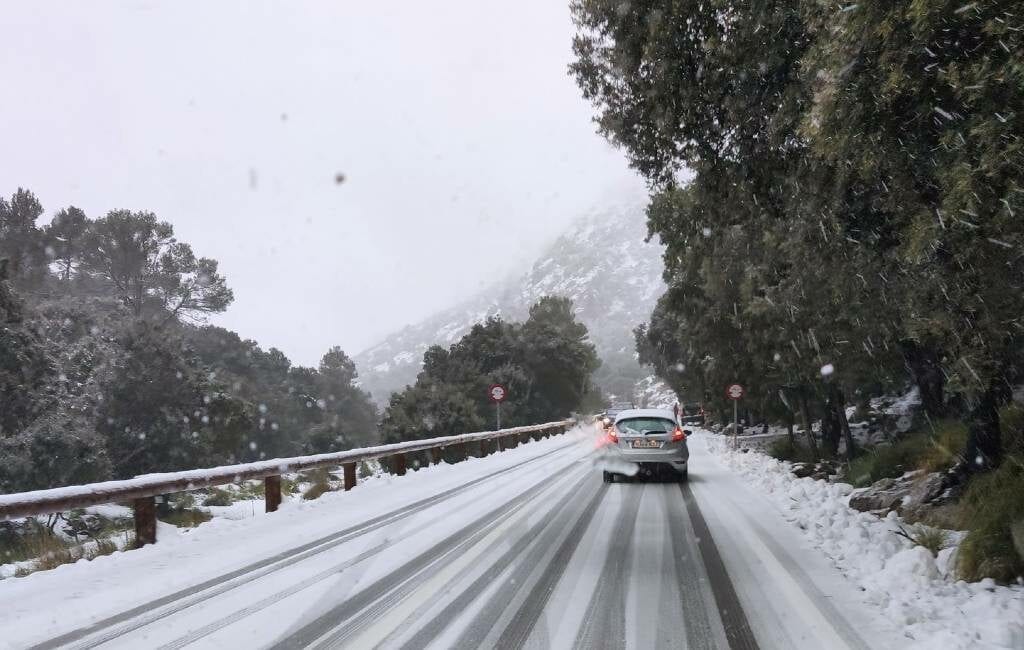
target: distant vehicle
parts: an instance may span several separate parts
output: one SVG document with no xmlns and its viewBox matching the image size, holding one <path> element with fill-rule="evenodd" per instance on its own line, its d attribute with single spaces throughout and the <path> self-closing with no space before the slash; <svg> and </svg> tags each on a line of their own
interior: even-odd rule
<svg viewBox="0 0 1024 650">
<path fill-rule="evenodd" d="M 609 428 L 614 422 L 617 415 L 625 410 L 635 409 L 635 405 L 631 402 L 614 402 L 599 416 L 605 429 Z"/>
<path fill-rule="evenodd" d="M 696 402 L 685 403 L 680 405 L 680 410 L 679 419 L 682 424 L 692 425 L 702 427 L 706 424 L 706 414 L 701 404 Z"/>
<path fill-rule="evenodd" d="M 675 473 L 679 480 L 687 480 L 689 452 L 686 439 L 691 433 L 683 429 L 670 409 L 630 409 L 619 412 L 615 417 L 613 424 L 607 431 L 605 444 L 601 451 L 608 456 L 611 466 L 621 463 L 635 463 L 639 465 L 640 475 L 647 477 L 669 471 Z M 603 470 L 603 481 L 611 484 L 620 473 Z"/>
</svg>

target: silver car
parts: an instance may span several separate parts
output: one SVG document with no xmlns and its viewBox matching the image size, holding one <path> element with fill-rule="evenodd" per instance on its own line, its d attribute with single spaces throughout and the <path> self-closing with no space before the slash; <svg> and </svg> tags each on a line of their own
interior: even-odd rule
<svg viewBox="0 0 1024 650">
<path fill-rule="evenodd" d="M 666 409 L 630 409 L 616 414 L 614 423 L 606 435 L 602 449 L 605 457 L 603 476 L 605 482 L 613 482 L 616 475 L 639 475 L 647 477 L 670 470 L 681 480 L 687 480 L 689 450 L 686 442 L 691 431 L 682 429 L 673 412 Z"/>
</svg>

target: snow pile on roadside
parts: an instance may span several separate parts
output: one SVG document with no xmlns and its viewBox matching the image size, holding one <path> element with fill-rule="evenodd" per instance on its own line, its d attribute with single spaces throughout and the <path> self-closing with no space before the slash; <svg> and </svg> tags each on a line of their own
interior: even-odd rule
<svg viewBox="0 0 1024 650">
<path fill-rule="evenodd" d="M 744 453 L 731 451 L 723 437 L 706 435 L 707 447 L 724 466 L 737 473 L 774 503 L 814 546 L 822 550 L 840 571 L 865 592 L 865 600 L 878 608 L 913 640 L 909 648 L 955 650 L 1010 648 L 1024 648 L 1024 586 L 1002 587 L 989 580 L 973 583 L 956 580 L 952 570 L 956 548 L 942 550 L 937 559 L 927 550 L 896 534 L 903 522 L 894 512 L 883 519 L 851 509 L 847 503 L 852 486 L 792 476 L 787 464 L 757 452 Z"/>
<path fill-rule="evenodd" d="M 5 602 L 5 592 L 15 584 L 37 584 L 62 590 L 61 582 L 80 576 L 89 584 L 102 572 L 124 567 L 129 571 L 126 580 L 134 580 L 153 569 L 145 563 L 157 559 L 160 567 L 173 566 L 179 561 L 196 562 L 176 579 L 183 585 L 201 581 L 203 574 L 218 575 L 228 570 L 225 562 L 240 562 L 272 555 L 308 540 L 405 505 L 426 495 L 439 493 L 519 462 L 544 457 L 570 442 L 582 456 L 593 448 L 593 428 L 588 426 L 576 426 L 561 434 L 536 441 L 530 440 L 515 448 L 451 464 L 444 462 L 428 466 L 410 466 L 405 477 L 381 473 L 359 479 L 355 490 L 328 492 L 313 500 L 304 500 L 299 493 L 285 498 L 276 513 L 267 516 L 262 500 L 234 502 L 231 506 L 218 507 L 221 515 L 192 528 L 182 528 L 158 520 L 157 544 L 126 552 L 117 552 L 90 560 L 82 560 L 16 578 L 17 568 L 31 564 L 32 560 L 4 564 L 0 558 L 0 602 Z M 118 506 L 104 505 L 90 508 L 110 515 L 129 511 Z M 235 552 L 240 540 L 245 540 L 245 552 Z M 212 553 L 213 549 L 227 554 L 228 558 Z M 212 512 L 216 507 L 198 507 Z M 206 555 L 196 549 L 208 549 Z"/>
</svg>

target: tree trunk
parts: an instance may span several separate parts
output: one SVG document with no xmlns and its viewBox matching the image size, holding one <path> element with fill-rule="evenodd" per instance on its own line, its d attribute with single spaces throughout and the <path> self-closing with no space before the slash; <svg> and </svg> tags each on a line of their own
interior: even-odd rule
<svg viewBox="0 0 1024 650">
<path fill-rule="evenodd" d="M 826 457 L 833 459 L 838 456 L 838 451 L 840 435 L 840 429 L 834 401 L 830 393 L 825 403 L 825 407 L 821 423 L 821 432 L 823 452 Z"/>
<path fill-rule="evenodd" d="M 923 346 L 912 340 L 905 340 L 900 342 L 905 364 L 916 386 L 918 387 L 923 407 L 929 416 L 940 418 L 946 415 L 947 410 L 944 397 L 945 375 L 941 368 L 939 355 L 935 349 L 929 346 Z"/>
<path fill-rule="evenodd" d="M 856 454 L 856 448 L 845 410 L 845 397 L 841 389 L 837 385 L 832 385 L 831 388 L 837 421 L 844 441 L 846 450 L 845 455 L 847 462 L 852 461 Z"/>
<path fill-rule="evenodd" d="M 816 441 L 811 427 L 811 423 L 807 401 L 806 391 L 806 387 L 800 385 L 799 393 L 800 410 L 809 450 L 814 458 L 819 458 L 819 453 Z"/>
<path fill-rule="evenodd" d="M 965 452 L 965 466 L 969 472 L 985 471 L 995 468 L 1001 463 L 1003 453 L 1001 436 L 1000 419 L 998 408 L 1005 399 L 1005 391 L 990 387 L 972 407 L 967 417 L 968 435 Z"/>
</svg>

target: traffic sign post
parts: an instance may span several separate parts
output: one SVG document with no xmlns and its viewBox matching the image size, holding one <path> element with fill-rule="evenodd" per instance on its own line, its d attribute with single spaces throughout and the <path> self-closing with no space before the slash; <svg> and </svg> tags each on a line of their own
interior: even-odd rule
<svg viewBox="0 0 1024 650">
<path fill-rule="evenodd" d="M 501 430 L 501 402 L 506 399 L 508 392 L 506 388 L 500 384 L 492 384 L 488 389 L 488 396 L 491 401 L 495 403 L 496 413 L 496 429 Z"/>
<path fill-rule="evenodd" d="M 733 446 L 735 450 L 738 446 L 738 403 L 745 393 L 745 389 L 741 384 L 733 383 L 726 387 L 726 394 L 727 398 L 733 401 L 734 407 L 734 413 Z"/>
</svg>

